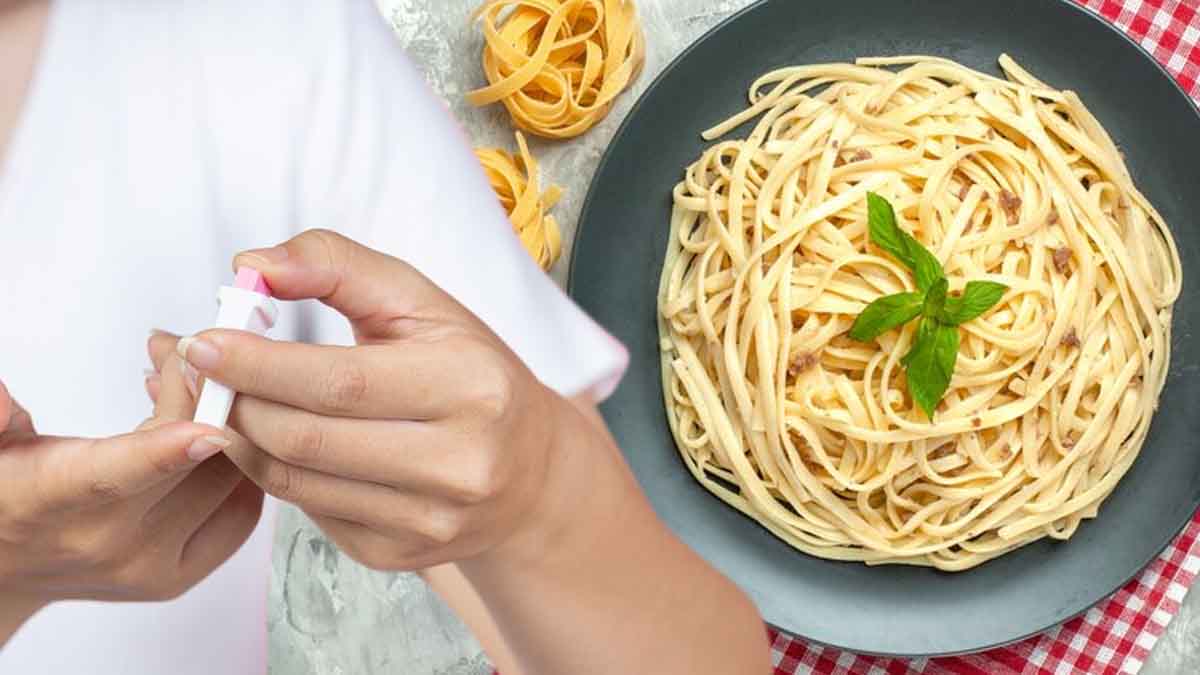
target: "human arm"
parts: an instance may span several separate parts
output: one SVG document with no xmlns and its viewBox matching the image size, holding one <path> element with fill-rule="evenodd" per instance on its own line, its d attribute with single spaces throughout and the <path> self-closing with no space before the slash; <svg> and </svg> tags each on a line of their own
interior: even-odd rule
<svg viewBox="0 0 1200 675">
<path fill-rule="evenodd" d="M 31 416 L 0 386 L 0 541 L 0 646 L 38 609 L 60 600 L 148 601 L 174 598 L 201 580 L 239 548 L 258 520 L 262 494 L 224 457 L 208 457 L 226 442 L 220 430 L 178 421 L 192 405 L 177 358 L 174 370 L 160 378 L 157 412 L 132 433 L 108 438 L 90 439 L 44 436 L 35 430 Z"/>
<path fill-rule="evenodd" d="M 408 265 L 328 232 L 309 232 L 275 250 L 242 256 L 237 263 L 259 268 L 282 299 L 318 298 L 350 319 L 358 346 L 336 347 L 276 342 L 238 331 L 207 331 L 179 345 L 197 371 L 240 391 L 230 423 L 246 439 L 226 451 L 244 471 L 270 493 L 300 506 L 351 556 L 375 569 L 417 570 L 453 561 L 481 598 L 522 674 L 638 672 L 652 657 L 657 672 L 769 672 L 761 618 L 745 596 L 674 537 L 654 515 L 593 407 L 571 402 L 543 386 L 485 325 Z"/>
<path fill-rule="evenodd" d="M 735 619 L 740 614 L 758 615 L 733 586 L 695 578 L 697 570 L 691 551 L 684 548 L 684 556 L 668 555 L 626 556 L 626 546 L 597 545 L 603 555 L 586 555 L 587 566 L 600 568 L 604 576 L 618 581 L 614 593 L 594 585 L 587 590 L 615 609 L 624 604 L 637 604 L 645 617 L 652 614 L 657 603 L 664 619 L 661 628 L 643 629 L 642 623 L 614 622 L 612 633 L 606 635 L 604 629 L 589 629 L 586 641 L 563 629 L 590 622 L 585 616 L 563 621 L 558 613 L 547 613 L 545 592 L 511 579 L 499 579 L 498 593 L 511 593 L 509 600 L 518 615 L 508 621 L 531 633 L 534 640 L 558 639 L 571 647 L 571 656 L 586 660 L 597 671 L 629 671 L 621 661 L 611 662 L 613 644 L 624 644 L 616 656 L 636 655 L 641 664 L 677 658 L 665 670 L 668 674 L 676 668 L 687 673 L 719 673 L 732 670 L 733 666 L 711 661 L 706 649 L 694 649 L 679 659 L 677 653 L 664 644 L 690 645 L 699 635 L 733 647 L 733 653 L 722 654 L 737 667 L 763 656 L 761 620 Z M 501 673 L 511 675 L 525 674 L 481 596 L 453 563 L 424 571 L 421 575 L 472 630 Z M 619 536 L 630 542 L 637 537 L 625 524 L 659 521 L 650 516 L 650 520 L 613 518 L 607 512 L 598 530 L 619 528 Z M 727 613 L 734 617 L 730 626 L 736 631 L 747 628 L 750 635 L 713 635 L 711 628 L 725 624 Z M 589 398 L 577 398 L 570 401 L 588 417 L 600 418 Z M 642 550 L 655 550 L 663 535 L 651 527 Z M 711 591 L 715 586 L 718 590 L 698 603 L 691 602 L 694 593 Z M 680 598 L 688 598 L 688 614 L 680 618 Z M 589 574 L 584 568 L 573 566 L 567 568 L 570 575 Z M 623 576 L 633 574 L 636 583 L 624 583 Z M 546 583 L 547 577 L 533 580 L 533 587 Z M 739 645 L 751 651 L 750 656 L 737 652 Z M 701 664 L 688 663 L 689 656 L 704 660 Z M 750 669 L 751 673 L 768 673 L 769 669 Z M 571 607 L 570 603 L 559 602 L 552 607 Z M 634 497 L 645 506 L 641 493 Z M 606 538 L 598 532 L 595 539 Z"/>
</svg>

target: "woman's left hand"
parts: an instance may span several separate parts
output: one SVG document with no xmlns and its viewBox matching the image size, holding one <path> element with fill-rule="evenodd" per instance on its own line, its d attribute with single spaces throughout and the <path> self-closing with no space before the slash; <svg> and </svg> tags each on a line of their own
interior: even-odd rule
<svg viewBox="0 0 1200 675">
<path fill-rule="evenodd" d="M 279 299 L 317 298 L 346 316 L 354 329 L 357 347 L 323 346 L 269 340 L 243 331 L 213 330 L 177 341 L 178 350 L 202 377 L 221 381 L 239 393 L 229 422 L 244 438 L 225 453 L 266 492 L 301 507 L 350 555 L 371 568 L 405 571 L 479 556 L 526 530 L 545 533 L 553 512 L 545 486 L 563 420 L 582 419 L 572 405 L 545 387 L 481 321 L 407 264 L 327 231 L 309 231 L 276 248 L 242 254 L 235 262 L 262 270 Z M 163 334 L 150 347 L 161 354 L 175 346 L 175 338 Z"/>
</svg>

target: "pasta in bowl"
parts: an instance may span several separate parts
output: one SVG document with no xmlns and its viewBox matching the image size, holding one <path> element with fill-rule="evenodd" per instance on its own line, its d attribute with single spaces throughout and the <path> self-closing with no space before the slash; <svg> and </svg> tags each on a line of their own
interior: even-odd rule
<svg viewBox="0 0 1200 675">
<path fill-rule="evenodd" d="M 1165 380 L 1170 352 L 1171 312 L 1183 279 L 1179 257 L 1167 225 L 1133 183 L 1118 147 L 1074 93 L 1054 89 L 1001 55 L 1003 80 L 936 57 L 897 57 L 779 69 L 763 76 L 750 89 L 750 107 L 703 134 L 710 141 L 756 119 L 747 138 L 714 142 L 689 168 L 674 191 L 671 228 L 658 298 L 663 384 L 669 426 L 689 470 L 707 489 L 801 551 L 825 558 L 967 569 L 1042 537 L 1068 538 L 1085 518 L 1092 517 L 1139 454 Z M 867 193 L 880 193 L 894 205 L 898 226 L 936 257 L 953 291 L 978 278 L 1008 287 L 1000 303 L 960 326 L 956 365 L 933 416 L 916 404 L 904 359 L 919 338 L 915 322 L 861 343 L 847 336 L 857 316 L 881 296 L 915 290 L 913 275 L 869 237 Z"/>
</svg>

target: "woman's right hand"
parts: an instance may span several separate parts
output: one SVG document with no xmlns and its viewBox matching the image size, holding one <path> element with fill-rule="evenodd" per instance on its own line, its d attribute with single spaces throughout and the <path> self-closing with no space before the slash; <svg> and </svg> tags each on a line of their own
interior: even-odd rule
<svg viewBox="0 0 1200 675">
<path fill-rule="evenodd" d="M 152 384 L 157 391 L 155 414 L 132 433 L 98 440 L 38 435 L 31 418 L 0 382 L 0 616 L 9 607 L 23 606 L 32 611 L 51 602 L 66 599 L 122 601 L 166 600 L 176 597 L 204 578 L 236 551 L 252 532 L 261 514 L 262 493 L 222 455 L 211 456 L 229 443 L 219 429 L 178 420 L 190 418 L 193 404 L 177 357 Z M 25 617 L 0 617 L 0 646 Z"/>
</svg>

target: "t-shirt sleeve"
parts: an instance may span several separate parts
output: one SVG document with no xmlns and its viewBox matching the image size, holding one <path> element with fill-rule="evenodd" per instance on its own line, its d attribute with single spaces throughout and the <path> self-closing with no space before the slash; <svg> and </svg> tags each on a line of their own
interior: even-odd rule
<svg viewBox="0 0 1200 675">
<path fill-rule="evenodd" d="M 302 229 L 321 227 L 338 230 L 360 242 L 409 262 L 486 322 L 546 385 L 565 395 L 589 394 L 599 401 L 613 391 L 628 362 L 625 348 L 576 306 L 532 261 L 520 244 L 472 152 L 468 137 L 423 79 L 370 2 L 333 3 L 323 31 L 328 46 L 320 51 L 322 61 L 313 65 L 313 81 L 296 141 L 300 145 L 297 184 L 297 225 Z M 312 337 L 321 341 L 340 342 L 349 337 L 343 323 L 326 315 L 314 320 Z"/>
</svg>

